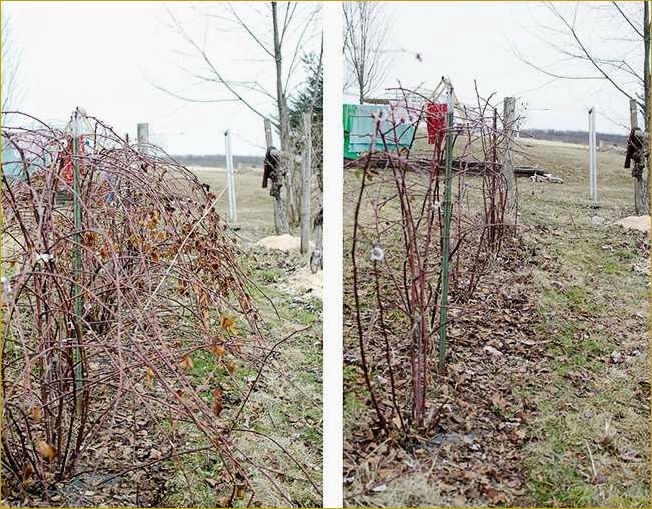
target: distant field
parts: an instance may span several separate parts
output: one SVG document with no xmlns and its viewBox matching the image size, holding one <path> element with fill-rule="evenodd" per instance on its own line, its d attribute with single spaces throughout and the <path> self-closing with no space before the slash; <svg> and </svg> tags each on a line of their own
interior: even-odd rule
<svg viewBox="0 0 652 509">
<path fill-rule="evenodd" d="M 530 137 L 541 140 L 548 140 L 561 142 L 580 143 L 587 143 L 588 136 L 588 132 L 584 131 L 568 131 L 533 129 L 525 129 L 521 131 L 522 139 Z M 598 142 L 603 141 L 610 144 L 626 145 L 627 134 L 614 134 L 598 132 L 596 134 Z"/>
<path fill-rule="evenodd" d="M 238 217 L 237 223 L 241 228 L 237 233 L 247 241 L 254 241 L 265 236 L 274 235 L 274 225 L 272 200 L 269 194 L 269 189 L 262 189 L 262 172 L 243 171 L 235 173 L 236 198 L 237 213 Z M 224 191 L 217 204 L 220 213 L 225 219 L 227 215 L 228 205 L 226 190 L 226 174 L 224 168 L 189 167 L 203 183 L 210 185 L 212 192 L 218 196 Z"/>
<path fill-rule="evenodd" d="M 172 158 L 188 167 L 197 166 L 209 168 L 214 167 L 224 167 L 226 164 L 226 159 L 224 154 L 213 154 L 211 155 L 171 155 Z M 234 166 L 237 168 L 241 165 L 246 166 L 261 167 L 262 165 L 263 158 L 256 156 L 249 156 L 233 155 Z"/>
</svg>

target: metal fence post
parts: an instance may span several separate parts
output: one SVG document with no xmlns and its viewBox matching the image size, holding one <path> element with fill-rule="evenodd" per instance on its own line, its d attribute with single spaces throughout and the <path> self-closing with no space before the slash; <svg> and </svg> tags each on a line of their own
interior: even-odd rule
<svg viewBox="0 0 652 509">
<path fill-rule="evenodd" d="M 72 128 L 73 134 L 72 138 L 73 186 L 73 211 L 74 233 L 73 237 L 74 247 L 74 271 L 75 275 L 74 294 L 74 309 L 78 341 L 81 342 L 83 304 L 82 295 L 82 261 L 81 244 L 82 238 L 81 231 L 82 227 L 81 206 L 81 170 L 80 166 L 81 148 L 81 113 L 78 107 L 73 113 L 72 120 Z M 82 357 L 81 343 L 74 348 L 75 382 L 75 391 L 77 399 L 77 413 L 81 412 L 81 399 L 79 391 L 83 388 Z"/>
<path fill-rule="evenodd" d="M 445 191 L 443 203 L 444 209 L 444 217 L 442 245 L 441 270 L 441 291 L 439 333 L 439 370 L 443 371 L 445 365 L 447 342 L 448 301 L 449 281 L 450 232 L 452 214 L 452 165 L 453 133 L 452 133 L 454 118 L 453 89 L 449 87 L 447 102 L 446 123 L 445 186 Z"/>
<path fill-rule="evenodd" d="M 232 226 L 237 222 L 237 212 L 235 188 L 233 158 L 231 148 L 231 137 L 230 130 L 227 129 L 224 134 L 225 136 L 226 170 L 227 176 L 227 186 L 228 208 L 228 219 Z"/>
<path fill-rule="evenodd" d="M 595 127 L 595 107 L 593 107 L 588 111 L 589 119 L 589 190 L 593 208 L 598 208 L 599 206 L 597 186 L 597 147 Z"/>
</svg>

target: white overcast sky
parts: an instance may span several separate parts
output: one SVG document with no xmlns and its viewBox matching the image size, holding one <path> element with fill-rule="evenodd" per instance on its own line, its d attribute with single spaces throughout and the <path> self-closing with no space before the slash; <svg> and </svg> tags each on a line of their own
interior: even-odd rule
<svg viewBox="0 0 652 509">
<path fill-rule="evenodd" d="M 242 30 L 236 27 L 226 6 L 214 3 L 112 2 L 6 2 L 2 1 L 2 17 L 8 16 L 12 41 L 20 56 L 18 109 L 48 121 L 66 121 L 77 105 L 111 125 L 120 133 L 135 136 L 136 124 L 144 121 L 150 123 L 150 140 L 173 154 L 224 153 L 224 130 L 231 129 L 234 154 L 262 154 L 265 149 L 263 121 L 239 102 L 191 103 L 174 98 L 155 88 L 152 81 L 178 93 L 201 99 L 222 99 L 231 97 L 223 89 L 212 84 L 206 87 L 183 71 L 182 66 L 193 72 L 200 72 L 200 62 L 178 35 L 173 34 L 167 24 L 170 20 L 166 7 L 182 22 L 188 33 L 206 48 L 211 58 L 228 79 L 236 81 L 257 81 L 274 94 L 274 62 Z M 266 42 L 271 40 L 270 9 L 268 2 L 254 5 L 234 4 L 237 14 L 249 22 L 257 37 Z M 297 22 L 285 37 L 292 50 L 309 14 L 320 5 L 308 2 L 297 9 Z M 318 15 L 301 48 L 303 52 L 319 49 L 321 21 Z M 265 114 L 274 114 L 274 103 L 268 97 L 245 90 L 244 94 Z M 301 82 L 304 76 L 300 64 L 292 74 L 291 87 Z"/>
<path fill-rule="evenodd" d="M 274 64 L 243 31 L 220 16 L 227 16 L 226 7 L 209 1 L 197 4 L 150 2 L 2 2 L 2 16 L 9 16 L 11 34 L 20 57 L 20 109 L 48 121 L 65 121 L 77 104 L 114 126 L 118 132 L 134 136 L 137 122 L 149 122 L 152 141 L 172 153 L 222 153 L 224 149 L 223 131 L 228 128 L 234 133 L 232 143 L 235 154 L 261 154 L 265 147 L 262 121 L 239 102 L 187 103 L 158 91 L 147 79 L 177 92 L 201 98 L 229 98 L 228 94 L 214 86 L 200 86 L 181 69 L 198 70 L 199 63 L 186 46 L 167 26 L 166 4 L 200 43 L 205 44 L 211 56 L 231 80 L 257 81 L 274 93 Z M 499 100 L 508 95 L 519 96 L 527 106 L 527 126 L 540 128 L 585 129 L 587 109 L 595 103 L 599 112 L 598 131 L 624 133 L 627 122 L 628 101 L 604 81 L 553 81 L 517 60 L 510 46 L 514 45 L 543 67 L 562 60 L 540 38 L 555 43 L 559 36 L 542 28 L 554 22 L 545 6 L 537 2 L 387 2 L 386 6 L 391 26 L 390 49 L 405 49 L 409 53 L 395 53 L 386 84 L 395 86 L 397 77 L 406 85 L 437 82 L 442 74 L 450 76 L 461 100 L 472 100 L 474 78 L 483 94 L 496 93 Z M 626 57 L 637 66 L 643 52 L 640 44 L 619 40 L 633 37 L 633 32 L 607 3 L 582 3 L 577 29 L 604 57 Z M 241 16 L 252 21 L 252 29 L 264 40 L 270 40 L 269 3 L 234 3 Z M 564 61 L 550 69 L 584 75 L 596 74 L 587 67 Z M 318 50 L 321 23 L 318 18 L 302 51 Z M 268 114 L 274 113 L 272 100 L 260 95 L 253 97 L 254 105 Z M 301 3 L 298 27 L 317 4 Z M 295 85 L 303 79 L 300 67 L 291 76 Z M 630 2 L 625 9 L 640 9 L 641 2 Z M 301 33 L 297 27 L 287 36 L 294 39 Z M 424 59 L 419 63 L 411 52 L 420 52 Z M 340 62 L 325 62 L 326 71 Z M 627 83 L 630 90 L 638 91 L 637 86 Z M 564 10 L 574 6 L 565 2 Z"/>
<path fill-rule="evenodd" d="M 546 85 L 552 79 L 525 65 L 514 55 L 512 44 L 539 65 L 566 74 L 595 76 L 596 72 L 587 66 L 573 61 L 562 61 L 564 57 L 550 48 L 547 43 L 566 45 L 567 39 L 543 27 L 559 27 L 547 7 L 541 2 L 402 2 L 384 4 L 391 28 L 387 49 L 408 51 L 391 53 L 393 61 L 386 79 L 386 86 L 395 86 L 398 78 L 405 87 L 424 83 L 432 88 L 444 74 L 450 76 L 460 101 L 475 101 L 473 79 L 477 80 L 480 93 L 486 97 L 495 91 L 499 103 L 506 95 L 519 97 L 527 104 L 526 127 L 586 130 L 588 109 L 595 104 L 598 112 L 597 129 L 602 132 L 626 133 L 626 129 L 619 124 L 629 125 L 628 100 L 604 80 L 557 80 Z M 636 34 L 609 2 L 581 2 L 577 17 L 576 31 L 599 56 L 606 58 L 626 58 L 642 69 L 643 43 L 624 41 L 620 39 L 636 39 Z M 642 91 L 630 76 L 618 76 L 631 92 Z M 642 2 L 630 2 L 622 8 L 629 13 L 642 12 Z M 555 5 L 565 13 L 572 12 L 576 2 L 565 2 Z M 421 53 L 423 61 L 419 63 L 413 52 Z M 642 16 L 633 19 L 642 26 Z"/>
</svg>

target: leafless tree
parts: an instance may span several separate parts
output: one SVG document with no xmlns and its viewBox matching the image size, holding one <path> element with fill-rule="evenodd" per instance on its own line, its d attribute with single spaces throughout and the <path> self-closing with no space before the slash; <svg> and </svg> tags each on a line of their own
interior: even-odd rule
<svg viewBox="0 0 652 509">
<path fill-rule="evenodd" d="M 178 98 L 193 102 L 215 102 L 238 101 L 261 119 L 269 119 L 278 132 L 280 141 L 282 161 L 287 166 L 288 182 L 292 179 L 295 164 L 291 152 L 290 128 L 288 99 L 294 86 L 293 79 L 300 64 L 304 45 L 317 35 L 316 27 L 319 7 L 312 4 L 302 5 L 298 2 L 272 2 L 255 5 L 228 4 L 217 6 L 217 10 L 209 10 L 203 6 L 194 8 L 195 12 L 204 16 L 211 28 L 226 36 L 235 31 L 245 34 L 257 49 L 261 58 L 257 61 L 273 64 L 274 85 L 248 80 L 238 81 L 225 70 L 225 54 L 211 52 L 205 40 L 188 31 L 181 20 L 168 10 L 169 28 L 181 38 L 185 49 L 181 54 L 190 59 L 178 67 L 190 77 L 205 84 L 213 85 L 219 96 L 206 99 L 179 94 L 165 87 L 155 83 L 158 88 Z M 276 217 L 276 234 L 288 233 L 288 209 L 293 201 L 290 185 L 285 185 L 286 194 L 284 207 L 275 207 L 275 216 L 282 214 L 286 217 Z"/>
<path fill-rule="evenodd" d="M 650 7 L 648 1 L 636 2 L 614 2 L 585 5 L 580 1 L 565 9 L 555 2 L 547 2 L 546 6 L 552 14 L 556 25 L 542 27 L 543 33 L 538 37 L 542 42 L 563 57 L 561 62 L 552 65 L 536 62 L 514 49 L 516 56 L 527 65 L 554 79 L 581 80 L 597 80 L 606 82 L 626 98 L 635 101 L 644 119 L 645 131 L 650 132 Z M 593 25 L 588 29 L 582 30 L 580 25 L 586 20 L 586 9 L 596 9 L 605 10 L 605 22 L 611 30 L 618 33 L 617 37 L 609 41 L 597 26 Z M 636 203 L 637 210 L 641 208 L 649 210 L 649 187 L 646 180 L 637 184 L 646 192 L 641 195 L 644 203 Z M 567 72 L 569 62 L 575 63 L 573 72 Z M 590 37 L 599 34 L 599 40 Z M 615 46 L 620 49 L 620 53 L 614 51 Z"/>
<path fill-rule="evenodd" d="M 356 1 L 356 2 L 343 2 L 344 28 L 344 54 L 348 84 L 355 85 L 360 103 L 382 83 L 387 73 L 390 61 L 388 54 L 384 50 L 389 31 L 389 26 L 385 11 L 385 6 L 378 2 Z"/>
<path fill-rule="evenodd" d="M 15 39 L 13 37 L 9 16 L 3 13 L 1 28 L 1 40 L 2 52 L 1 56 L 2 72 L 2 88 L 1 86 L 2 100 L 1 106 L 3 112 L 14 109 L 19 98 L 19 92 L 17 84 L 17 79 L 19 67 L 19 57 Z M 2 120 L 6 123 L 6 118 Z"/>
</svg>

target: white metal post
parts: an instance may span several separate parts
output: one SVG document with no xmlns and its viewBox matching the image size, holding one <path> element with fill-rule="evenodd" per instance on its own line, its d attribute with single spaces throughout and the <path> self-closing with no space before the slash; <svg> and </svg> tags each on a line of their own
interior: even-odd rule
<svg viewBox="0 0 652 509">
<path fill-rule="evenodd" d="M 228 220 L 233 226 L 237 221 L 237 213 L 235 189 L 233 159 L 231 149 L 231 145 L 230 130 L 225 130 L 225 154 L 226 158 L 227 186 L 228 208 Z"/>
<path fill-rule="evenodd" d="M 592 107 L 591 124 L 592 141 L 593 153 L 593 208 L 599 208 L 598 187 L 597 177 L 598 171 L 597 156 L 597 142 L 596 125 L 595 121 L 596 117 L 596 108 Z"/>
<path fill-rule="evenodd" d="M 593 168 L 593 161 L 592 140 L 591 127 L 592 109 L 589 109 L 588 114 L 588 170 L 589 192 L 589 197 L 592 201 L 593 197 L 593 178 L 592 174 Z"/>
<path fill-rule="evenodd" d="M 595 107 L 592 107 L 589 111 L 589 167 L 589 193 L 593 208 L 598 208 L 599 206 L 597 183 L 597 141 L 595 127 Z"/>
</svg>

